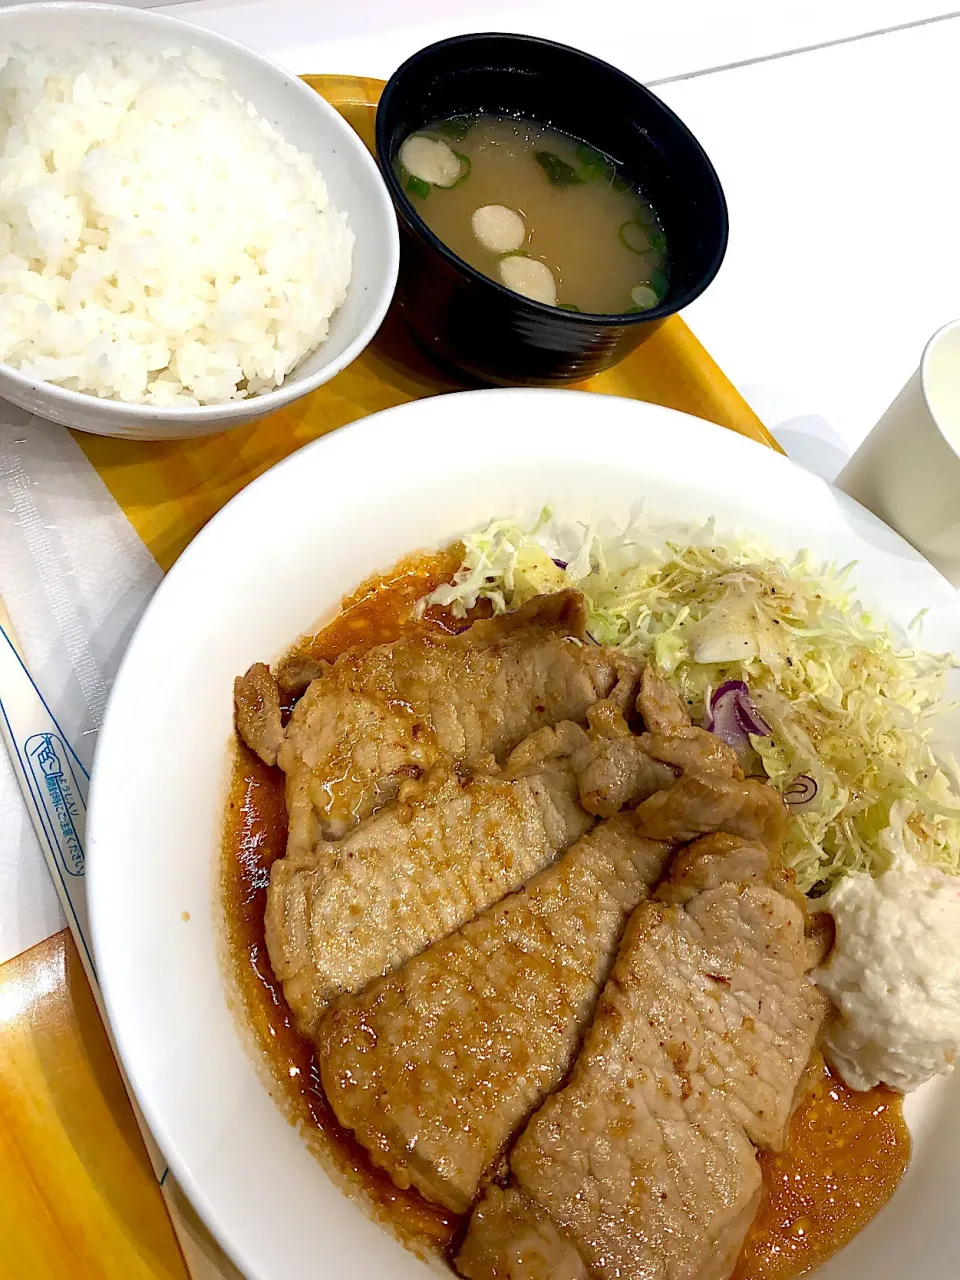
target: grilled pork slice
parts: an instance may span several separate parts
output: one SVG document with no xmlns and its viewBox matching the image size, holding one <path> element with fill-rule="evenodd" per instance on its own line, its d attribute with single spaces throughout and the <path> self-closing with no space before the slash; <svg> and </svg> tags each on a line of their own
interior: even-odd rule
<svg viewBox="0 0 960 1280">
<path fill-rule="evenodd" d="M 579 592 L 567 591 L 535 598 L 516 611 L 477 623 L 458 635 L 419 633 L 360 653 L 346 652 L 331 664 L 317 663 L 315 677 L 294 709 L 285 731 L 280 729 L 279 691 L 260 663 L 235 684 L 237 730 L 268 764 L 278 763 L 286 774 L 290 853 L 299 854 L 314 847 L 318 839 L 337 839 L 397 793 L 403 781 L 445 762 L 473 772 L 503 760 L 531 731 L 562 720 L 582 721 L 590 704 L 612 695 L 625 709 L 633 704 L 642 664 L 614 650 L 597 647 L 587 640 L 585 605 Z"/>
<path fill-rule="evenodd" d="M 590 1280 L 592 1273 L 574 1242 L 565 1235 L 546 1214 L 513 1183 L 505 1187 L 491 1184 L 473 1212 L 467 1234 L 455 1262 L 458 1273 L 474 1280 Z M 668 1272 L 640 1273 L 640 1279 L 675 1280 Z M 628 1273 L 628 1280 L 634 1280 L 632 1273 Z"/>
<path fill-rule="evenodd" d="M 439 767 L 419 782 L 407 781 L 399 796 L 338 841 L 318 841 L 305 850 L 289 853 L 273 865 L 264 916 L 269 957 L 302 1034 L 313 1036 L 325 1007 L 338 995 L 353 992 L 412 957 L 518 887 L 588 830 L 595 820 L 580 807 L 572 757 L 587 742 L 585 732 L 571 721 L 539 730 L 514 751 L 504 770 L 463 780 L 456 771 Z"/>
<path fill-rule="evenodd" d="M 715 735 L 689 723 L 671 725 L 668 732 L 633 733 L 619 707 L 607 698 L 588 710 L 588 744 L 577 759 L 581 801 L 587 810 L 602 817 L 610 816 L 628 805 L 636 805 L 673 784 L 683 774 L 691 771 L 742 780 L 742 771 L 735 753 L 729 745 Z M 642 676 L 649 687 L 647 667 Z"/>
<path fill-rule="evenodd" d="M 646 667 L 642 674 L 636 706 L 642 717 L 647 732 L 670 735 L 691 724 L 690 716 L 686 707 L 676 693 L 652 667 Z"/>
<path fill-rule="evenodd" d="M 567 1072 L 614 958 L 626 918 L 660 875 L 670 847 L 640 838 L 628 814 L 602 823 L 525 887 L 358 995 L 338 1000 L 320 1024 L 318 1061 L 326 1094 L 340 1122 L 350 1128 L 400 1187 L 414 1186 L 430 1199 L 461 1213 L 471 1206 L 483 1177 L 496 1165 L 510 1138 Z"/>
<path fill-rule="evenodd" d="M 252 665 L 245 674 L 234 681 L 235 728 L 240 738 L 257 753 L 266 764 L 275 767 L 279 750 L 284 738 L 279 694 L 275 678 L 266 664 L 258 662 Z"/>
<path fill-rule="evenodd" d="M 727 1280 L 759 1202 L 761 1183 L 755 1147 L 780 1148 L 794 1096 L 824 1014 L 824 999 L 807 979 L 809 956 L 803 912 L 776 870 L 766 845 L 717 835 L 681 854 L 655 900 L 641 904 L 634 913 L 569 1082 L 547 1100 L 526 1127 L 510 1155 L 511 1184 L 489 1189 L 475 1211 L 456 1265 L 469 1280 L 609 1280 L 630 1276 L 653 1280 Z"/>
<path fill-rule="evenodd" d="M 711 832 L 726 832 L 751 841 L 759 840 L 772 853 L 779 854 L 786 834 L 787 813 L 779 794 L 766 783 L 755 779 L 741 779 L 691 771 L 686 773 L 668 790 L 663 790 L 643 801 L 634 811 L 640 831 L 647 837 L 684 843 Z"/>
</svg>

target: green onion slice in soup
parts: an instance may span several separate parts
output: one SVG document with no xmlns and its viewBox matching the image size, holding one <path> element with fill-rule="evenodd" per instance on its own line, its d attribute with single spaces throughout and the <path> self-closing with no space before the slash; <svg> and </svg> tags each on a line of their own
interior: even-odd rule
<svg viewBox="0 0 960 1280">
<path fill-rule="evenodd" d="M 450 189 L 458 186 L 465 182 L 469 177 L 472 169 L 472 163 L 470 157 L 465 154 L 458 151 L 453 151 L 461 164 L 461 171 L 459 175 L 452 185 Z"/>
<path fill-rule="evenodd" d="M 616 176 L 615 168 L 605 155 L 582 143 L 577 145 L 576 153 L 581 165 L 577 171 L 580 181 L 597 180 L 603 180 L 609 183 L 613 182 Z"/>
<path fill-rule="evenodd" d="M 622 224 L 618 232 L 619 238 L 624 247 L 637 254 L 643 254 L 651 249 L 650 232 L 635 221 L 631 220 Z"/>
<path fill-rule="evenodd" d="M 436 126 L 437 132 L 454 141 L 461 141 L 470 131 L 476 122 L 475 118 L 468 116 L 456 116 L 442 122 Z"/>
<path fill-rule="evenodd" d="M 425 199 L 430 194 L 431 184 L 411 174 L 407 176 L 405 183 L 405 189 L 408 193 L 421 199 Z"/>
</svg>

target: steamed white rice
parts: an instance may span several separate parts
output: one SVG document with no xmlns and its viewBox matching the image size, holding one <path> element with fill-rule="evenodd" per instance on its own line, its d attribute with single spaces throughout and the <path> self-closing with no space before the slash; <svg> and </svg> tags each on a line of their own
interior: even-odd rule
<svg viewBox="0 0 960 1280">
<path fill-rule="evenodd" d="M 328 335 L 330 317 L 345 298 L 352 267 L 353 234 L 332 204 L 313 160 L 288 143 L 225 83 L 219 64 L 198 51 L 150 56 L 113 45 L 55 53 L 0 50 L 0 360 L 32 377 L 98 396 L 170 407 L 217 403 L 271 390 Z"/>
</svg>

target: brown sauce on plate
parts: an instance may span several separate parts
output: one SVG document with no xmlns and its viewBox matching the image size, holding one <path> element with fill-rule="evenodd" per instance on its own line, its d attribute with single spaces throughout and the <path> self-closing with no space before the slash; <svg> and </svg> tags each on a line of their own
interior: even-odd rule
<svg viewBox="0 0 960 1280">
<path fill-rule="evenodd" d="M 462 543 L 457 543 L 434 555 L 416 555 L 403 559 L 385 575 L 370 578 L 343 600 L 338 615 L 313 636 L 301 638 L 287 656 L 305 656 L 332 661 L 347 649 L 363 650 L 396 640 L 400 635 L 422 629 L 437 629 L 449 632 L 461 631 L 468 623 L 453 619 L 446 611 L 436 608 L 429 609 L 421 621 L 413 616 L 417 602 L 441 584 L 450 582 L 463 560 L 464 549 Z"/>
<path fill-rule="evenodd" d="M 890 1198 L 902 1177 L 910 1157 L 910 1138 L 902 1113 L 902 1095 L 883 1087 L 860 1093 L 849 1089 L 818 1056 L 808 1072 L 806 1091 L 791 1118 L 785 1150 L 780 1154 L 764 1153 L 759 1157 L 765 1186 L 762 1205 L 748 1233 L 732 1280 L 791 1280 L 818 1267 L 854 1237 Z"/>
<path fill-rule="evenodd" d="M 323 1094 L 311 1044 L 299 1036 L 266 952 L 263 920 L 270 867 L 285 852 L 286 824 L 282 773 L 265 765 L 238 741 L 222 837 L 221 882 L 230 977 L 272 1084 L 271 1094 L 339 1185 L 363 1200 L 375 1218 L 416 1251 L 446 1252 L 465 1226 L 465 1220 L 427 1201 L 413 1190 L 400 1191 L 335 1118 Z M 910 1145 L 898 1095 L 882 1088 L 860 1095 L 846 1088 L 820 1061 L 810 1068 L 807 1090 L 793 1116 L 784 1153 L 760 1155 L 765 1195 L 731 1280 L 791 1280 L 822 1264 L 864 1226 L 892 1194 L 908 1162 Z M 370 579 L 343 601 L 339 614 L 327 627 L 298 643 L 292 653 L 331 660 L 347 648 L 368 648 L 420 628 L 456 631 L 465 625 L 437 608 L 416 620 L 414 604 L 459 568 L 462 548 L 455 546 L 435 556 L 415 556 L 401 562 L 386 575 Z"/>
<path fill-rule="evenodd" d="M 287 828 L 282 772 L 265 764 L 238 740 L 222 835 L 221 880 L 229 970 L 242 1010 L 273 1083 L 272 1095 L 340 1185 L 361 1196 L 374 1216 L 414 1249 L 447 1249 L 459 1224 L 457 1216 L 428 1202 L 415 1191 L 398 1189 L 386 1173 L 376 1168 L 350 1133 L 339 1125 L 323 1094 L 311 1044 L 295 1032 L 292 1016 L 269 961 L 264 938 L 264 915 L 270 867 L 285 851 Z M 462 561 L 462 546 L 456 545 L 435 556 L 414 556 L 400 562 L 386 575 L 368 580 L 342 602 L 339 613 L 326 628 L 298 642 L 291 653 L 331 660 L 347 649 L 367 648 L 397 639 L 401 634 L 420 628 L 454 631 L 464 626 L 439 609 L 430 609 L 421 621 L 414 617 L 414 605 L 437 585 L 450 580 Z"/>
</svg>

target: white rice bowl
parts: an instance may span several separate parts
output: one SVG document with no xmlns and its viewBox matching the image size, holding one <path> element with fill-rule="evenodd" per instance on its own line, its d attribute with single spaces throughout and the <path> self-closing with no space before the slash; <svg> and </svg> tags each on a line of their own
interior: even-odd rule
<svg viewBox="0 0 960 1280">
<path fill-rule="evenodd" d="M 0 360 L 26 376 L 101 397 L 173 408 L 217 404 L 272 390 L 327 337 L 330 318 L 344 300 L 352 269 L 353 234 L 329 200 L 324 182 L 312 159 L 288 143 L 226 84 L 216 60 L 200 51 L 149 54 L 119 47 L 90 45 L 51 53 L 14 48 L 0 52 Z"/>
</svg>

